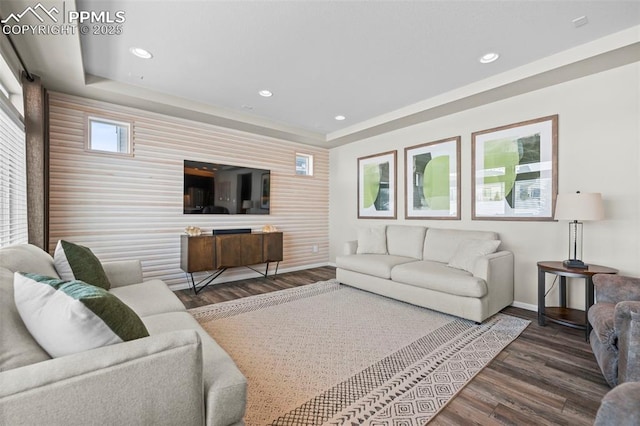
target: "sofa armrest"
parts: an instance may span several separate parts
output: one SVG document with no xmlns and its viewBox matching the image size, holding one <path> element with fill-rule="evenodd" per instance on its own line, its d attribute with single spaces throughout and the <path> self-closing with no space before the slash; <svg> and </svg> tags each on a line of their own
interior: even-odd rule
<svg viewBox="0 0 640 426">
<path fill-rule="evenodd" d="M 635 382 L 624 383 L 617 386 L 605 395 L 599 408 L 596 415 L 594 426 L 627 425 L 636 425 L 640 424 L 640 383 Z"/>
<path fill-rule="evenodd" d="M 203 425 L 204 421 L 204 409 L 201 342 L 196 332 L 191 329 L 175 332 L 165 333 L 45 361 L 6 371 L 0 373 L 0 424 L 22 425 L 45 424 L 75 425 L 106 424 Z"/>
<path fill-rule="evenodd" d="M 631 300 L 640 301 L 640 278 L 631 277 L 611 274 L 597 274 L 593 276 L 593 282 L 595 287 L 596 301 L 599 302 L 617 303 L 623 301 Z"/>
<path fill-rule="evenodd" d="M 128 285 L 141 283 L 143 279 L 141 263 L 139 260 L 129 260 L 125 261 L 120 261 L 104 263 L 102 265 L 109 280 L 112 287 L 119 287 Z"/>
<path fill-rule="evenodd" d="M 513 303 L 514 297 L 514 257 L 512 253 L 508 251 L 500 251 L 479 258 L 474 265 L 473 275 L 483 279 L 486 283 L 489 296 L 490 311 L 496 311 Z"/>
<path fill-rule="evenodd" d="M 481 257 L 477 259 L 472 272 L 474 276 L 481 278 L 488 282 L 491 274 L 502 273 L 505 275 L 505 279 L 510 279 L 513 285 L 513 254 L 508 251 L 500 251 L 493 253 Z"/>
<path fill-rule="evenodd" d="M 622 383 L 632 381 L 640 381 L 640 302 L 636 301 L 626 301 L 618 303 L 615 307 L 614 320 L 614 326 L 617 333 L 618 341 L 618 383 Z"/>
<path fill-rule="evenodd" d="M 346 255 L 352 255 L 357 253 L 357 247 L 358 245 L 357 241 L 349 241 L 344 244 L 343 249 L 343 254 Z"/>
</svg>

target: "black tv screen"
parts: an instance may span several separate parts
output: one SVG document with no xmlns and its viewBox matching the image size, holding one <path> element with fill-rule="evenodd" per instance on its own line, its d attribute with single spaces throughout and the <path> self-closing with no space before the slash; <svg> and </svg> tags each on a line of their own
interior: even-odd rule
<svg viewBox="0 0 640 426">
<path fill-rule="evenodd" d="M 184 214 L 269 214 L 270 208 L 270 170 L 224 164 L 184 160 L 184 186 L 183 209 Z"/>
</svg>

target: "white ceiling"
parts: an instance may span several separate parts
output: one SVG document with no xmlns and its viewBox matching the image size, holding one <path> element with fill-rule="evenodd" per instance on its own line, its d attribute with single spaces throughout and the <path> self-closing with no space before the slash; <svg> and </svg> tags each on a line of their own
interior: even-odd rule
<svg viewBox="0 0 640 426">
<path fill-rule="evenodd" d="M 159 110 L 168 104 L 215 123 L 331 147 L 354 139 L 351 134 L 368 135 L 367 129 L 378 128 L 377 133 L 388 130 L 386 123 L 424 110 L 430 101 L 474 84 L 483 91 L 493 87 L 479 84 L 554 55 L 631 28 L 640 25 L 640 1 L 224 1 L 113 1 L 77 0 L 75 7 L 79 10 L 124 11 L 126 18 L 120 35 L 78 35 L 75 43 L 50 36 L 47 43 L 16 36 L 19 49 L 26 49 L 33 63 L 28 65 L 55 89 L 81 93 L 91 88 L 91 97 L 118 99 L 138 98 L 137 105 Z M 54 44 L 65 52 L 65 61 L 72 61 L 73 72 L 48 77 L 60 71 L 59 59 L 51 58 Z M 131 46 L 146 48 L 155 56 L 148 61 L 135 57 L 128 51 Z M 480 64 L 477 58 L 491 50 L 501 54 L 499 61 L 486 65 Z M 588 24 L 577 28 L 571 20 L 586 15 Z M 264 99 L 257 94 L 261 88 L 273 91 L 274 97 Z M 343 122 L 333 119 L 338 113 L 347 117 Z M 12 7 L 19 12 L 24 2 L 16 2 Z M 3 3 L 2 14 L 7 16 L 7 5 Z M 70 83 L 81 75 L 83 82 Z M 72 8 L 73 2 L 67 1 L 65 7 Z M 554 66 L 538 70 L 546 73 Z M 503 80 L 492 88 L 511 81 Z M 589 56 L 575 56 L 580 61 Z"/>
</svg>

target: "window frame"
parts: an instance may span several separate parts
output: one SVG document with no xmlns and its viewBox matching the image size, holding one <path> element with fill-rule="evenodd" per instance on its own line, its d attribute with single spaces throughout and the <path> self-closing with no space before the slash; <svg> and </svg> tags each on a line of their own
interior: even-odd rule
<svg viewBox="0 0 640 426">
<path fill-rule="evenodd" d="M 299 152 L 295 152 L 295 164 L 294 162 L 295 169 L 295 175 L 303 177 L 314 177 L 314 154 L 308 154 Z M 299 158 L 305 158 L 307 166 L 307 172 L 303 174 L 304 173 L 298 173 L 298 170 L 297 166 Z"/>
<path fill-rule="evenodd" d="M 102 115 L 93 115 L 87 114 L 85 122 L 86 123 L 85 132 L 85 151 L 96 154 L 134 157 L 133 127 L 133 122 L 129 120 L 125 120 L 120 118 L 115 118 Z M 127 131 L 126 151 L 110 151 L 92 148 L 91 140 L 92 128 L 91 129 L 92 122 L 96 122 L 106 124 L 112 124 L 117 126 L 126 127 Z"/>
</svg>

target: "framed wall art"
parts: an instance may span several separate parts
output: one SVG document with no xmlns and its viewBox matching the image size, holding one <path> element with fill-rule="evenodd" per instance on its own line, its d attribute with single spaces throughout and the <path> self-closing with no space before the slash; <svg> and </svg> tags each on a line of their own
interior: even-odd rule
<svg viewBox="0 0 640 426">
<path fill-rule="evenodd" d="M 460 147 L 461 140 L 460 136 L 405 148 L 405 219 L 446 219 L 459 220 L 461 199 L 460 188 Z"/>
<path fill-rule="evenodd" d="M 358 218 L 396 218 L 396 192 L 397 188 L 396 181 L 396 168 L 397 162 L 396 151 L 391 151 L 383 153 L 365 157 L 358 158 Z"/>
<path fill-rule="evenodd" d="M 472 220 L 533 220 L 537 221 L 552 220 L 557 188 L 558 114 L 473 133 L 472 140 Z"/>
</svg>

